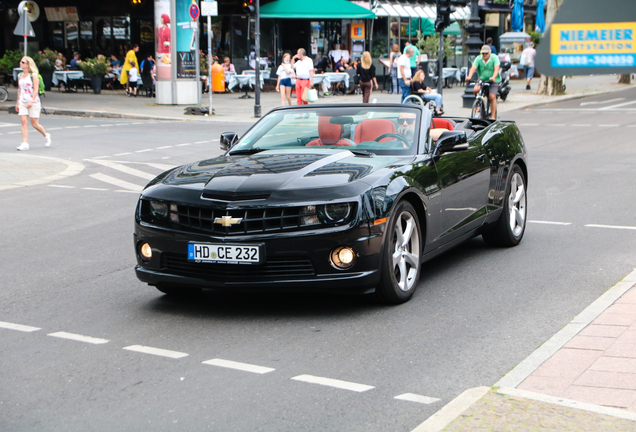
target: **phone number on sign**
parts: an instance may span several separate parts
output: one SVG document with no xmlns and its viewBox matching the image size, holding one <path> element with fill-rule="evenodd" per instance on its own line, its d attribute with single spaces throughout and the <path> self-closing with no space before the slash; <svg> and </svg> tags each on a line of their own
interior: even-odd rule
<svg viewBox="0 0 636 432">
<path fill-rule="evenodd" d="M 633 55 L 561 55 L 557 56 L 553 56 L 552 67 L 576 66 L 633 66 L 636 62 Z"/>
</svg>

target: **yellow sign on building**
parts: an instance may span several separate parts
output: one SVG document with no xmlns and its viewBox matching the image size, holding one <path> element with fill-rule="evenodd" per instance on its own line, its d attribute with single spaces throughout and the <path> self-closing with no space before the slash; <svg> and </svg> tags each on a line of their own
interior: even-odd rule
<svg viewBox="0 0 636 432">
<path fill-rule="evenodd" d="M 553 23 L 551 28 L 550 49 L 552 67 L 601 67 L 632 66 L 636 65 L 636 22 L 612 22 L 610 23 Z"/>
</svg>

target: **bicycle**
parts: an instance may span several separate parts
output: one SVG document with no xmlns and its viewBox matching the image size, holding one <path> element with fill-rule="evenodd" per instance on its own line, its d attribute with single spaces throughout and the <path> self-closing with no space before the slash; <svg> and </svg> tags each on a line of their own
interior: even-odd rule
<svg viewBox="0 0 636 432">
<path fill-rule="evenodd" d="M 2 86 L 0 86 L 0 102 L 5 102 L 8 98 L 8 90 L 6 87 Z"/>
<path fill-rule="evenodd" d="M 489 96 L 490 86 L 490 82 L 479 80 L 476 85 L 482 86 L 478 95 L 477 95 L 472 107 L 471 114 L 471 118 L 490 119 L 490 103 Z"/>
</svg>

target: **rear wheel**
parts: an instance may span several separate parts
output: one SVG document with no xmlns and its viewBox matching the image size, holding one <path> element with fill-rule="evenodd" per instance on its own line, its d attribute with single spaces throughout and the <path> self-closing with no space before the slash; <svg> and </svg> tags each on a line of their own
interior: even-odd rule
<svg viewBox="0 0 636 432">
<path fill-rule="evenodd" d="M 415 291 L 421 268 L 421 238 L 420 227 L 416 211 L 411 204 L 406 201 L 401 201 L 397 206 L 389 223 L 383 248 L 383 261 L 381 265 L 381 281 L 376 291 L 378 298 L 384 303 L 395 304 L 404 303 L 410 299 Z"/>
<path fill-rule="evenodd" d="M 4 102 L 7 100 L 8 96 L 8 90 L 5 88 L 0 86 L 0 102 Z"/>
<path fill-rule="evenodd" d="M 489 245 L 506 247 L 515 246 L 521 241 L 525 231 L 527 215 L 526 208 L 526 187 L 525 178 L 522 171 L 518 165 L 514 165 L 510 171 L 509 180 L 507 185 L 504 204 L 502 213 L 496 223 L 486 231 L 482 233 L 482 236 Z"/>
<path fill-rule="evenodd" d="M 473 104 L 471 112 L 471 118 L 482 118 L 482 113 L 484 109 L 483 106 L 483 102 L 481 98 L 482 97 L 478 95 Z"/>
</svg>

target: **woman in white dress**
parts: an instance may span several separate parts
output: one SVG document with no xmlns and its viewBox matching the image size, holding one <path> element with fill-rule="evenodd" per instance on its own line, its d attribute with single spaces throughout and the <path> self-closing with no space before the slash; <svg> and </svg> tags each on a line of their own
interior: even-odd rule
<svg viewBox="0 0 636 432">
<path fill-rule="evenodd" d="M 39 123 L 41 108 L 39 94 L 39 84 L 38 69 L 34 61 L 31 57 L 25 56 L 19 61 L 23 71 L 19 78 L 18 87 L 18 95 L 15 108 L 20 116 L 21 121 L 22 143 L 16 148 L 20 151 L 24 151 L 29 150 L 28 137 L 28 125 L 27 121 L 30 117 L 31 125 L 44 136 L 44 143 L 47 148 L 51 145 L 51 137 Z"/>
<path fill-rule="evenodd" d="M 282 63 L 279 67 L 277 71 L 278 79 L 276 89 L 276 91 L 279 91 L 281 96 L 281 106 L 285 106 L 285 100 L 287 99 L 289 107 L 292 105 L 291 98 L 292 83 L 291 80 L 293 74 L 293 70 L 290 62 L 291 56 L 288 52 L 283 55 Z"/>
</svg>

